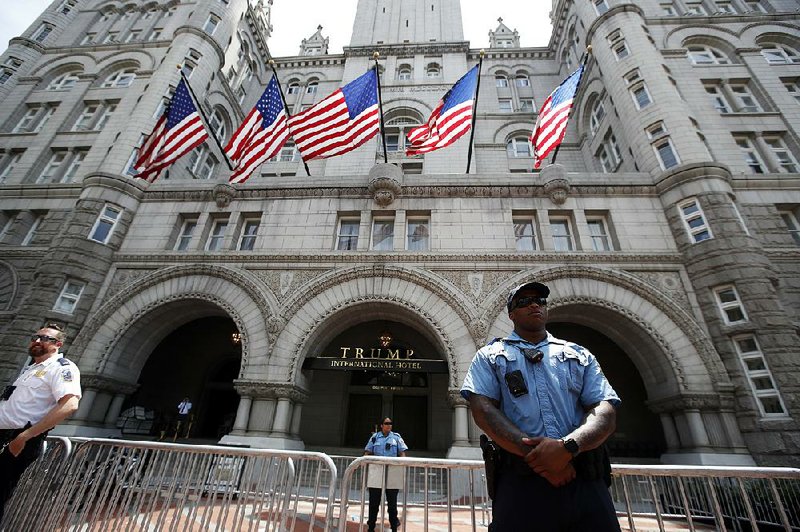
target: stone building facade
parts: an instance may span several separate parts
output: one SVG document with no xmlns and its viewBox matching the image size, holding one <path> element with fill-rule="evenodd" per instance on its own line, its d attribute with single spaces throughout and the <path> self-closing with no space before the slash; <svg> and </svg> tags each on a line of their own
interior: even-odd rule
<svg viewBox="0 0 800 532">
<path fill-rule="evenodd" d="M 124 3 L 113 0 L 56 0 L 0 58 L 0 377 L 9 381 L 25 362 L 26 336 L 45 321 L 62 321 L 71 335 L 64 351 L 81 367 L 85 398 L 65 433 L 112 435 L 127 430 L 120 413 L 172 411 L 184 394 L 194 396 L 198 435 L 231 444 L 344 451 L 361 447 L 379 415 L 392 415 L 417 453 L 475 457 L 479 433 L 458 390 L 475 350 L 511 327 L 503 305 L 509 288 L 532 277 L 551 285 L 551 331 L 591 348 L 624 400 L 611 450 L 617 460 L 659 460 L 670 463 L 796 465 L 800 463 L 800 321 L 800 30 L 800 13 L 794 0 L 641 0 L 553 0 L 553 35 L 548 47 L 522 48 L 510 16 L 490 33 L 482 69 L 472 165 L 466 173 L 468 139 L 421 157 L 403 156 L 404 132 L 425 120 L 446 90 L 478 60 L 480 44 L 464 41 L 459 0 L 360 0 L 351 41 L 342 54 L 330 54 L 322 26 L 301 43 L 299 56 L 273 58 L 291 112 L 302 110 L 373 66 L 373 52 L 379 51 L 388 164 L 377 139 L 344 156 L 303 165 L 291 144 L 243 185 L 230 186 L 222 153 L 211 141 L 184 158 L 154 185 L 132 179 L 130 167 L 142 137 L 151 130 L 182 66 L 205 112 L 208 125 L 224 143 L 257 99 L 270 78 L 271 1 L 213 0 Z M 593 48 L 558 163 L 533 172 L 528 137 L 541 102 L 580 62 L 586 44 Z M 348 361 L 351 371 L 334 370 L 333 359 Z"/>
</svg>

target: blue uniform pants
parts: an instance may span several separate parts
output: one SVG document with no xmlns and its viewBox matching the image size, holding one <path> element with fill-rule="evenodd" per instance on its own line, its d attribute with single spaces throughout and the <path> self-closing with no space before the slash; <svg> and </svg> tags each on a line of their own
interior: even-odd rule
<svg viewBox="0 0 800 532">
<path fill-rule="evenodd" d="M 588 480 L 577 478 L 565 486 L 558 488 L 554 487 L 542 477 L 533 473 L 523 474 L 508 470 L 501 472 L 497 480 L 495 498 L 493 502 L 493 519 L 489 528 L 490 532 L 522 532 L 526 531 L 549 532 L 620 532 L 620 527 L 608 489 L 602 479 Z"/>
<path fill-rule="evenodd" d="M 381 488 L 369 488 L 369 505 L 368 532 L 374 531 L 380 507 L 381 499 Z M 397 530 L 399 523 L 397 507 L 397 500 L 399 489 L 385 489 L 388 514 L 392 531 Z"/>
</svg>

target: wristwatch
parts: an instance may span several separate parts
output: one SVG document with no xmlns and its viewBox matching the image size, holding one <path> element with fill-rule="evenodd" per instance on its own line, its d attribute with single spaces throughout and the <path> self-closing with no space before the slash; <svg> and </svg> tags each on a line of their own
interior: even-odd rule
<svg viewBox="0 0 800 532">
<path fill-rule="evenodd" d="M 566 439 L 561 439 L 562 444 L 563 444 L 565 449 L 571 454 L 573 458 L 577 456 L 580 452 L 579 446 L 577 442 L 571 438 Z"/>
</svg>

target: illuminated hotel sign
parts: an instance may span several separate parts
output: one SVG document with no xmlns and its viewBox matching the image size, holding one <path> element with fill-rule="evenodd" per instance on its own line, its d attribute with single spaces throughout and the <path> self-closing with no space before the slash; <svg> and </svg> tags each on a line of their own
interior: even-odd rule
<svg viewBox="0 0 800 532">
<path fill-rule="evenodd" d="M 432 373 L 448 373 L 446 361 L 441 360 L 416 358 L 414 349 L 407 349 L 347 347 L 340 347 L 337 357 L 324 356 L 307 358 L 303 364 L 303 369 L 353 371 L 419 372 Z"/>
</svg>

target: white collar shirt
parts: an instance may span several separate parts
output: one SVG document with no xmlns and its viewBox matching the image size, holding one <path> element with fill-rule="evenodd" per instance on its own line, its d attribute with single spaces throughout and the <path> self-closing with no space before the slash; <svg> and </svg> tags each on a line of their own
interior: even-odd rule
<svg viewBox="0 0 800 532">
<path fill-rule="evenodd" d="M 0 429 L 17 429 L 22 428 L 28 423 L 34 424 L 41 420 L 51 409 L 55 407 L 60 399 L 67 395 L 81 397 L 80 374 L 78 367 L 72 362 L 64 359 L 62 354 L 58 353 L 42 362 L 30 365 L 25 368 L 14 382 L 15 389 L 8 400 L 0 400 Z"/>
</svg>

